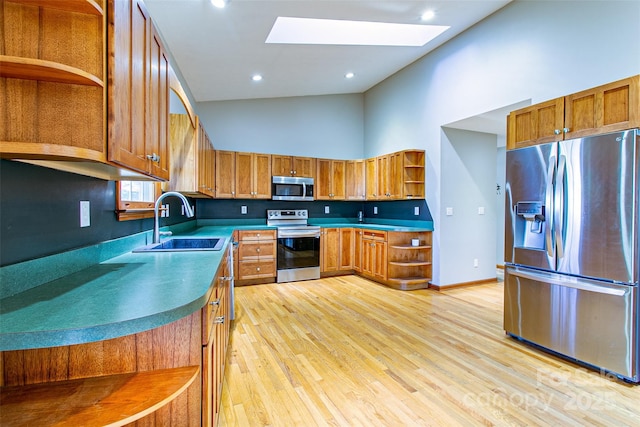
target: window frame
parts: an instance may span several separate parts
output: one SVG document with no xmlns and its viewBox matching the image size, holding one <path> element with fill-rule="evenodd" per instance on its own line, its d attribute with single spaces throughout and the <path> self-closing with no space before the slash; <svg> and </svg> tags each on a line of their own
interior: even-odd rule
<svg viewBox="0 0 640 427">
<path fill-rule="evenodd" d="M 122 186 L 121 181 L 116 181 L 116 215 L 118 221 L 124 221 L 150 218 L 154 218 L 154 212 L 155 202 L 161 193 L 162 192 L 161 183 L 148 181 L 153 184 L 154 190 L 153 202 L 143 201 L 122 201 L 121 196 Z"/>
</svg>

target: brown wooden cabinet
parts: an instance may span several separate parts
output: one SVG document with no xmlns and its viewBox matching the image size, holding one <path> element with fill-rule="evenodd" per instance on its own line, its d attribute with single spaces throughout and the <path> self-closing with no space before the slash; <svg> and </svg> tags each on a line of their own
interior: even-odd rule
<svg viewBox="0 0 640 427">
<path fill-rule="evenodd" d="M 230 256 L 231 246 L 227 255 L 223 260 L 214 279 L 215 286 L 206 306 L 202 309 L 203 333 L 202 364 L 202 426 L 211 427 L 217 424 L 220 407 L 223 380 L 230 330 L 230 285 L 231 281 Z"/>
<path fill-rule="evenodd" d="M 236 167 L 235 184 L 236 198 L 242 198 L 271 199 L 271 155 L 267 154 L 236 152 L 235 167 Z"/>
<path fill-rule="evenodd" d="M 365 168 L 366 200 L 393 200 L 425 198 L 425 150 L 404 150 L 367 159 Z"/>
<path fill-rule="evenodd" d="M 321 228 L 321 237 L 320 248 L 321 246 L 320 267 L 321 273 L 337 271 L 339 270 L 340 260 L 340 233 L 338 228 Z"/>
<path fill-rule="evenodd" d="M 428 288 L 432 275 L 432 232 L 388 232 L 387 237 L 388 250 L 387 254 L 388 258 L 388 277 L 386 283 L 387 285 L 397 289 L 408 290 Z M 418 245 L 412 245 L 412 239 L 418 239 Z"/>
<path fill-rule="evenodd" d="M 362 229 L 354 229 L 353 244 L 354 251 L 353 256 L 353 270 L 358 273 L 362 271 L 363 247 L 363 233 Z"/>
<path fill-rule="evenodd" d="M 246 280 L 261 279 L 265 278 L 272 279 L 276 277 L 276 230 L 238 230 L 238 251 L 237 278 L 239 281 Z"/>
<path fill-rule="evenodd" d="M 214 193 L 215 165 L 214 149 L 208 136 L 201 124 L 199 118 L 196 117 L 196 127 L 194 127 L 189 117 L 185 114 L 170 114 L 169 124 L 170 130 L 171 164 L 171 180 L 163 184 L 163 191 L 177 191 L 192 197 L 213 197 Z"/>
<path fill-rule="evenodd" d="M 235 165 L 236 159 L 236 152 L 234 151 L 215 150 L 215 198 L 235 198 L 236 191 L 235 186 L 235 182 L 236 169 Z"/>
<path fill-rule="evenodd" d="M 143 2 L 139 0 L 111 0 L 108 9 L 108 25 L 107 40 L 109 64 L 108 69 L 108 137 L 109 145 L 108 156 L 110 161 L 134 170 L 162 180 L 169 180 L 169 128 L 168 124 L 169 104 L 169 61 L 166 51 Z"/>
<path fill-rule="evenodd" d="M 364 229 L 362 232 L 362 259 L 361 272 L 364 276 L 368 276 L 377 281 L 385 282 L 387 278 L 387 232 L 383 231 Z"/>
<path fill-rule="evenodd" d="M 345 200 L 366 200 L 365 179 L 365 160 L 347 160 L 345 166 Z"/>
<path fill-rule="evenodd" d="M 511 112 L 508 117 L 507 134 L 507 148 L 512 149 L 544 143 L 640 127 L 640 75 L 638 75 L 566 96 L 527 107 Z"/>
<path fill-rule="evenodd" d="M 170 175 L 169 148 L 169 60 L 160 38 L 141 0 L 54 1 L 2 0 L 3 53 L 0 57 L 0 92 L 10 94 L 5 100 L 8 126 L 0 128 L 0 153 L 3 158 L 24 159 L 35 164 L 110 180 L 152 178 L 166 181 Z"/>
<path fill-rule="evenodd" d="M 315 199 L 320 200 L 345 200 L 345 171 L 346 161 L 342 160 L 322 159 L 317 159 L 316 171 L 317 177 L 315 181 Z"/>
<path fill-rule="evenodd" d="M 339 260 L 338 270 L 344 271 L 348 270 L 352 270 L 354 268 L 355 240 L 355 230 L 352 228 L 339 228 L 340 239 L 339 252 L 340 253 Z"/>
<path fill-rule="evenodd" d="M 103 1 L 89 2 L 65 2 L 64 6 L 52 2 L 6 1 L 0 2 L 0 36 L 2 40 L 2 54 L 0 58 L 0 91 L 2 95 L 2 125 L 0 129 L 0 153 L 3 158 L 42 160 L 84 160 L 104 164 L 107 160 L 107 146 L 104 132 L 106 121 L 105 101 L 107 81 L 105 66 L 107 58 L 104 41 L 106 36 L 105 5 Z"/>
<path fill-rule="evenodd" d="M 316 164 L 315 158 L 277 155 L 273 154 L 272 157 L 272 174 L 275 176 L 294 176 L 315 178 L 316 174 L 315 170 Z"/>
</svg>

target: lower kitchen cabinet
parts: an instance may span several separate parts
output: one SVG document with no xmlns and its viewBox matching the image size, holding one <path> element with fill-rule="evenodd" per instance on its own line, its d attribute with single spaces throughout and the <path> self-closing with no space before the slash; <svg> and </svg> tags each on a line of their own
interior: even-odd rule
<svg viewBox="0 0 640 427">
<path fill-rule="evenodd" d="M 386 284 L 391 287 L 403 290 L 408 290 L 428 288 L 432 275 L 432 232 L 388 232 L 387 237 L 388 250 L 387 254 L 388 258 L 388 276 Z M 417 239 L 418 245 L 412 245 L 413 239 Z"/>
<path fill-rule="evenodd" d="M 222 262 L 214 281 L 216 286 L 206 306 L 202 309 L 203 314 L 202 383 L 202 427 L 216 426 L 220 407 L 221 397 L 227 350 L 230 332 L 230 297 L 231 275 L 229 254 Z"/>
<path fill-rule="evenodd" d="M 340 259 L 340 233 L 338 228 L 321 228 L 321 241 L 320 245 L 321 249 L 321 258 L 320 262 L 321 268 L 321 273 L 336 271 L 339 269 Z"/>
<path fill-rule="evenodd" d="M 266 279 L 272 279 L 276 277 L 276 230 L 266 230 L 238 230 L 237 235 L 238 248 L 237 251 L 236 280 L 237 284 L 247 284 L 241 282 L 245 280 Z"/>
<path fill-rule="evenodd" d="M 383 231 L 366 229 L 362 231 L 362 259 L 361 274 L 377 281 L 385 282 L 387 278 L 387 232 Z"/>
</svg>

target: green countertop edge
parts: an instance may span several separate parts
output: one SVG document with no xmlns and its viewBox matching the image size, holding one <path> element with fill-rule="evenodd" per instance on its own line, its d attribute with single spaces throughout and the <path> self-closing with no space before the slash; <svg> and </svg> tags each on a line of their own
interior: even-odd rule
<svg viewBox="0 0 640 427">
<path fill-rule="evenodd" d="M 89 274 L 96 265 L 106 266 L 136 264 L 136 257 L 130 252 L 136 248 L 150 243 L 151 231 L 107 241 L 98 244 L 0 268 L 0 314 L 0 328 L 5 329 L 2 317 L 10 316 L 4 313 L 3 302 L 29 308 L 31 301 L 24 300 L 33 294 L 38 286 L 65 286 L 73 275 Z M 0 332 L 0 351 L 42 348 L 86 343 L 115 338 L 163 326 L 193 313 L 205 304 L 212 289 L 211 283 L 219 266 L 224 251 L 209 253 L 210 260 L 215 268 L 195 285 L 195 295 L 183 304 L 135 318 L 118 318 L 114 315 L 113 321 L 74 328 L 58 328 L 55 324 L 49 329 L 38 330 L 26 328 L 16 331 Z M 173 231 L 174 236 L 214 235 L 228 238 L 226 245 L 228 245 L 234 229 L 244 229 L 267 228 L 265 220 L 230 220 L 202 220 L 190 221 L 161 229 Z M 432 231 L 432 221 L 411 221 L 379 220 L 375 223 L 360 223 L 339 218 L 327 218 L 309 222 L 325 227 L 342 227 L 373 228 L 400 231 Z M 123 285 L 119 293 L 130 291 L 130 286 Z M 166 291 L 174 283 L 168 280 L 164 285 Z M 31 325 L 30 318 L 20 320 L 26 325 Z M 109 306 L 106 302 L 100 306 Z M 198 255 L 202 258 L 208 255 Z"/>
</svg>

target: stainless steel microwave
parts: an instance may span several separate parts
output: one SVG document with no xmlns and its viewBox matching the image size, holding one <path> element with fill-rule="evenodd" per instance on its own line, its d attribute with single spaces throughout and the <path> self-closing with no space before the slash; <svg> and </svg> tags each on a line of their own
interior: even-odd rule
<svg viewBox="0 0 640 427">
<path fill-rule="evenodd" d="M 306 177 L 274 176 L 272 178 L 272 200 L 301 201 L 314 201 L 314 179 Z"/>
</svg>

